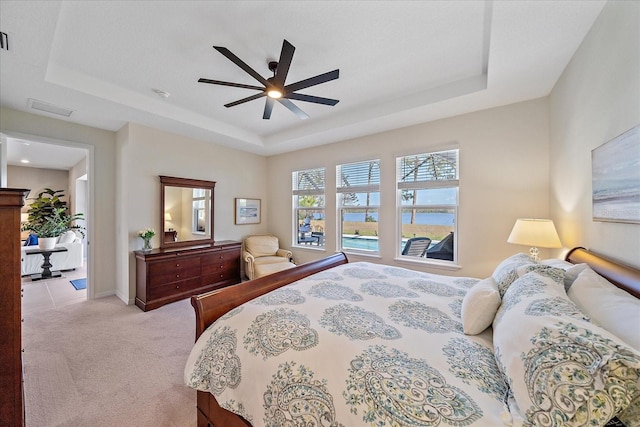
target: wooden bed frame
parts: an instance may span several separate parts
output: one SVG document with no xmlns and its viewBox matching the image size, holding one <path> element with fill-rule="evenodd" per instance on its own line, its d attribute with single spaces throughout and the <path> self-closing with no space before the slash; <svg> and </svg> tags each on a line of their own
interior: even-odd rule
<svg viewBox="0 0 640 427">
<path fill-rule="evenodd" d="M 321 271 L 349 262 L 344 253 L 339 253 L 332 256 L 298 266 L 298 267 L 225 288 L 192 297 L 191 301 L 196 313 L 196 339 L 217 319 L 232 309 L 244 303 L 273 290 Z M 566 255 L 565 260 L 574 264 L 587 263 L 593 270 L 613 283 L 636 297 L 640 299 L 640 270 L 624 265 L 583 248 L 578 247 L 573 249 Z M 197 427 L 251 427 L 250 423 L 240 416 L 224 409 L 219 406 L 213 395 L 207 392 L 197 391 Z"/>
</svg>

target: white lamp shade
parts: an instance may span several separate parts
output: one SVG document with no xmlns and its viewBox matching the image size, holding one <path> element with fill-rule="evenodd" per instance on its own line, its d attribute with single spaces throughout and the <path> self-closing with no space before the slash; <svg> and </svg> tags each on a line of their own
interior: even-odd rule
<svg viewBox="0 0 640 427">
<path fill-rule="evenodd" d="M 171 221 L 172 219 L 172 217 L 170 213 L 168 212 L 167 211 L 164 215 L 165 222 L 166 221 Z"/>
<path fill-rule="evenodd" d="M 546 219 L 539 219 L 519 218 L 516 222 L 507 241 L 509 243 L 536 247 L 549 248 L 560 248 L 562 245 L 552 220 Z"/>
</svg>

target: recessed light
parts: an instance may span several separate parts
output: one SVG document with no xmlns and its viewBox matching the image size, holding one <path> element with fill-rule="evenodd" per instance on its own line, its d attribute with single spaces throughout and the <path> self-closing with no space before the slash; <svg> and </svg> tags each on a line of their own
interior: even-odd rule
<svg viewBox="0 0 640 427">
<path fill-rule="evenodd" d="M 21 159 L 20 162 L 22 163 L 26 163 L 24 164 L 29 163 L 31 162 L 27 159 Z"/>
<path fill-rule="evenodd" d="M 163 98 L 167 98 L 171 95 L 167 92 L 162 90 L 156 89 L 152 89 L 154 93 L 155 93 L 159 96 Z"/>
</svg>

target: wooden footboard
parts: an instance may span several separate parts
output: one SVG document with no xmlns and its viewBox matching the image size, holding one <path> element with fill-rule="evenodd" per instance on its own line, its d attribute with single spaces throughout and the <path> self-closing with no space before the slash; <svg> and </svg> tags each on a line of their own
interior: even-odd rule
<svg viewBox="0 0 640 427">
<path fill-rule="evenodd" d="M 191 303 L 196 313 L 196 339 L 202 334 L 207 327 L 220 317 L 232 309 L 242 304 L 271 291 L 321 271 L 349 262 L 344 253 L 339 253 L 334 255 L 298 266 L 294 268 L 228 287 L 192 297 Z M 197 427 L 251 427 L 250 423 L 241 417 L 220 407 L 212 394 L 207 392 L 197 391 Z"/>
</svg>

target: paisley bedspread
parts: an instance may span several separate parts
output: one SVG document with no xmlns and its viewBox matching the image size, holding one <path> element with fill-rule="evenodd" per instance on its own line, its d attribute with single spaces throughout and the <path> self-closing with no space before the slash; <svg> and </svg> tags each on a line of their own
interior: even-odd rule
<svg viewBox="0 0 640 427">
<path fill-rule="evenodd" d="M 478 279 L 433 275 L 390 266 L 362 262 L 345 264 L 313 275 L 272 292 L 236 308 L 211 325 L 194 346 L 185 369 L 185 380 L 188 385 L 199 390 L 211 392 L 222 407 L 241 415 L 255 426 L 345 426 L 405 426 L 420 427 L 443 426 L 501 426 L 508 411 L 506 404 L 507 385 L 496 364 L 491 339 L 491 328 L 476 336 L 464 336 L 460 316 L 463 295 Z"/>
</svg>

